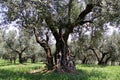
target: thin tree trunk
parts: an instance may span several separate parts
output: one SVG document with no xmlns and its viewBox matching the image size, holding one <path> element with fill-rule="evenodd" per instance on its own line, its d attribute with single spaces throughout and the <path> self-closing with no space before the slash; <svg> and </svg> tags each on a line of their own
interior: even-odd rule
<svg viewBox="0 0 120 80">
<path fill-rule="evenodd" d="M 106 53 L 102 53 L 102 58 L 99 60 L 98 65 L 105 65 L 108 61 L 110 57 L 109 57 L 104 61 L 106 55 L 110 53 L 107 52 Z"/>
<path fill-rule="evenodd" d="M 13 59 L 14 61 L 14 65 L 16 62 L 16 57 L 14 57 Z"/>
<path fill-rule="evenodd" d="M 35 54 L 31 56 L 31 63 L 35 63 L 36 62 L 36 58 Z"/>
<path fill-rule="evenodd" d="M 83 61 L 82 59 L 82 64 L 86 64 L 87 57 L 86 59 L 85 55 Z"/>
<path fill-rule="evenodd" d="M 88 49 L 92 50 L 96 57 L 98 61 L 98 64 L 102 64 L 102 62 L 100 61 L 102 61 L 99 57 L 97 53 L 94 48 L 89 47 Z M 102 55 L 102 57 L 103 57 L 103 56 Z"/>
<path fill-rule="evenodd" d="M 103 65 L 104 63 L 103 58 L 104 60 L 105 55 L 103 54 L 102 53 L 102 58 L 98 61 L 98 65 Z"/>
<path fill-rule="evenodd" d="M 17 54 L 19 55 L 19 63 L 22 64 L 23 62 L 22 58 L 22 54 L 21 53 Z"/>
</svg>

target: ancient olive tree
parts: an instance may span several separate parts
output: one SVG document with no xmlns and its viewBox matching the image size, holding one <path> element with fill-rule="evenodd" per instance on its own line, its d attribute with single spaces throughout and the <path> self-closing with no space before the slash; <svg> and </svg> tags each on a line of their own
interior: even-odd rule
<svg viewBox="0 0 120 80">
<path fill-rule="evenodd" d="M 12 1 L 8 1 L 4 2 L 4 5 L 7 6 L 8 10 L 8 13 L 6 13 L 8 17 L 8 21 L 13 21 L 17 19 L 21 20 L 19 22 L 20 25 L 21 23 L 22 27 L 28 28 L 31 30 L 33 30 L 33 32 L 36 38 L 36 41 L 43 47 L 45 51 L 47 56 L 46 59 L 46 64 L 48 68 L 48 69 L 52 69 L 57 68 L 54 70 L 61 71 L 75 71 L 75 65 L 70 52 L 68 48 L 68 44 L 67 42 L 70 34 L 74 32 L 74 29 L 80 26 L 87 24 L 93 23 L 98 20 L 101 20 L 105 21 L 101 16 L 104 16 L 100 14 L 102 13 L 102 4 L 104 0 L 82 0 L 84 1 L 76 0 L 35 0 L 29 0 L 31 1 L 25 0 L 10 0 Z M 48 42 L 49 40 L 48 32 L 44 33 L 45 30 L 42 30 L 43 26 L 45 28 L 47 28 L 47 30 L 50 30 L 54 37 L 56 42 L 56 50 L 54 54 L 52 56 L 51 49 Z M 41 36 L 43 32 L 44 35 L 45 33 L 46 39 L 43 39 Z M 83 27 L 87 29 L 89 28 L 85 26 L 84 26 Z M 98 29 L 102 29 L 100 28 L 98 27 Z M 98 19 L 96 18 L 101 17 Z M 93 26 L 88 26 L 91 27 Z"/>
</svg>

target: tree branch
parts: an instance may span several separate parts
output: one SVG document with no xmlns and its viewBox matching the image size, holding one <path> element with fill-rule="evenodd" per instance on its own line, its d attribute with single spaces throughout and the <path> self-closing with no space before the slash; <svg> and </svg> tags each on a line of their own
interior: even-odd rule
<svg viewBox="0 0 120 80">
<path fill-rule="evenodd" d="M 38 35 L 37 36 L 37 31 L 35 27 L 33 27 L 33 30 L 37 43 L 41 43 L 41 42 Z"/>
<path fill-rule="evenodd" d="M 106 64 L 111 58 L 111 56 L 107 57 L 107 59 L 105 61 Z"/>
<path fill-rule="evenodd" d="M 13 48 L 12 47 L 8 42 L 6 42 L 9 48 L 13 51 L 17 52 L 18 54 L 21 53 L 17 50 Z"/>
<path fill-rule="evenodd" d="M 93 23 L 93 21 L 91 20 L 86 21 L 88 20 L 84 21 L 81 21 L 75 24 L 77 24 L 82 25 L 86 23 Z"/>
<path fill-rule="evenodd" d="M 23 53 L 28 47 L 27 45 L 24 49 L 23 47 L 23 50 L 19 51 L 13 48 L 12 45 L 11 45 L 7 42 L 6 42 L 9 48 L 13 51 L 18 53 L 19 54 Z"/>
<path fill-rule="evenodd" d="M 100 60 L 99 57 L 96 52 L 94 48 L 89 47 L 87 50 L 92 50 L 96 57 L 98 61 Z"/>
<path fill-rule="evenodd" d="M 22 51 L 21 49 L 21 53 L 23 53 L 28 47 L 27 45 L 25 48 L 24 47 Z"/>
<path fill-rule="evenodd" d="M 78 25 L 82 25 L 88 22 L 92 23 L 92 20 L 84 21 L 85 16 L 91 12 L 95 5 L 93 4 L 87 4 L 86 9 L 81 12 L 78 17 L 75 21 L 75 22 L 72 23 L 67 26 L 68 27 L 70 27 L 66 29 L 66 31 L 65 35 L 69 35 L 68 34 L 73 32 L 74 27 L 76 27 Z"/>
<path fill-rule="evenodd" d="M 46 34 L 46 43 L 48 44 L 49 39 L 48 34 L 48 32 L 46 32 L 45 36 Z"/>
<path fill-rule="evenodd" d="M 80 14 L 76 21 L 80 20 L 84 20 L 85 16 L 89 13 L 91 12 L 94 7 L 94 4 L 87 4 L 86 9 L 80 13 Z"/>
<path fill-rule="evenodd" d="M 49 47 L 48 42 L 49 39 L 47 33 L 46 36 L 46 40 L 44 39 L 42 39 L 38 36 L 37 31 L 35 27 L 33 27 L 34 34 L 37 42 L 38 43 L 45 49 L 47 49 Z"/>
<path fill-rule="evenodd" d="M 37 43 L 39 43 L 41 47 L 43 47 L 47 55 L 46 60 L 47 58 L 47 63 L 46 63 L 48 67 L 53 67 L 53 60 L 50 47 L 49 47 L 48 43 L 49 37 L 48 38 L 48 33 L 46 33 L 46 40 L 43 39 L 42 41 L 37 34 L 37 31 L 35 27 L 33 27 L 33 29 L 36 39 Z"/>
<path fill-rule="evenodd" d="M 52 16 L 46 17 L 45 22 L 46 20 L 46 22 L 53 34 L 56 40 L 57 39 L 58 39 L 59 34 L 56 28 L 54 27 L 53 22 L 54 22 L 51 17 Z"/>
<path fill-rule="evenodd" d="M 69 0 L 68 9 L 68 24 L 72 23 L 71 22 L 71 18 L 70 20 L 71 17 L 71 13 L 72 5 L 73 0 Z"/>
</svg>

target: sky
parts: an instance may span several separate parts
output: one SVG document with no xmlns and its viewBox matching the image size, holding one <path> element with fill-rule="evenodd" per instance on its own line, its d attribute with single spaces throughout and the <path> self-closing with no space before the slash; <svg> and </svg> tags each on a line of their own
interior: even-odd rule
<svg viewBox="0 0 120 80">
<path fill-rule="evenodd" d="M 115 26 L 111 26 L 108 22 L 107 26 L 108 30 L 106 30 L 105 34 L 109 36 L 113 34 L 113 32 L 119 32 L 119 28 Z"/>
</svg>

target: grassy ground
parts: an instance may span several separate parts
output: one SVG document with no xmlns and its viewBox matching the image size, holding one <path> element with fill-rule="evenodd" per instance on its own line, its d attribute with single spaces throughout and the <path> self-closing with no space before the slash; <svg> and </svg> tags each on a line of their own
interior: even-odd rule
<svg viewBox="0 0 120 80">
<path fill-rule="evenodd" d="M 42 68 L 43 70 L 44 65 L 41 63 L 34 63 L 36 64 L 27 63 L 23 65 L 17 64 L 11 64 L 6 61 L 2 60 L 0 60 L 0 80 L 120 80 L 120 66 L 103 66 L 87 65 L 78 65 L 76 66 L 77 70 L 77 73 L 75 74 L 65 73 L 59 74 L 61 73 L 53 73 L 55 72 L 48 73 L 44 73 L 44 71 L 40 71 Z M 38 70 L 38 73 L 34 73 L 34 70 Z"/>
</svg>

